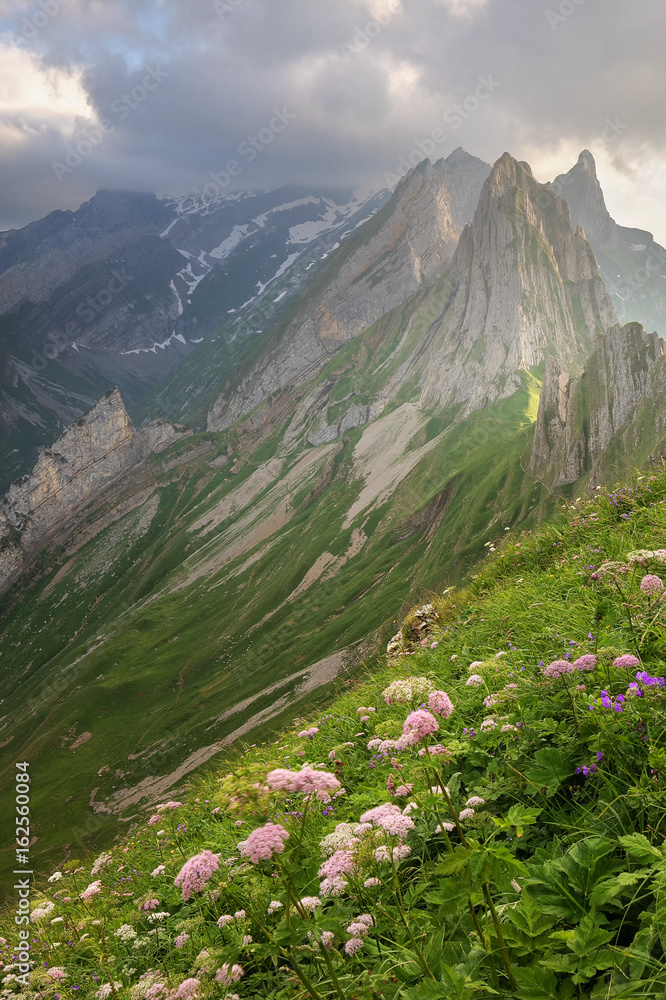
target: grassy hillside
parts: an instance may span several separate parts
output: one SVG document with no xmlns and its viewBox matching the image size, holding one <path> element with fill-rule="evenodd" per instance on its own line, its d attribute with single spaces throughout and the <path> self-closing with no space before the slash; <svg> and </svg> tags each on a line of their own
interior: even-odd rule
<svg viewBox="0 0 666 1000">
<path fill-rule="evenodd" d="M 539 531 L 504 532 L 501 521 L 486 533 L 490 557 L 478 564 L 465 589 L 452 589 L 406 617 L 391 658 L 343 685 L 324 711 L 234 750 L 136 826 L 129 837 L 96 859 L 74 856 L 56 872 L 32 860 L 39 873 L 33 894 L 31 991 L 53 997 L 205 997 L 425 998 L 517 997 L 521 1000 L 664 996 L 664 915 L 666 724 L 664 701 L 666 603 L 660 573 L 666 560 L 666 471 L 658 469 L 628 485 L 567 506 L 557 521 Z M 18 930 L 10 911 L 3 926 L 6 996 L 16 992 Z M 32 823 L 41 823 L 40 778 L 32 775 Z"/>
<path fill-rule="evenodd" d="M 305 706 L 340 673 L 351 669 L 390 636 L 395 618 L 410 604 L 458 581 L 482 553 L 489 530 L 535 525 L 556 503 L 519 465 L 529 443 L 539 386 L 528 374 L 522 392 L 453 426 L 404 402 L 368 428 L 352 429 L 339 441 L 287 455 L 277 452 L 282 426 L 247 455 L 241 434 L 196 436 L 157 457 L 92 507 L 75 537 L 60 549 L 45 551 L 27 576 L 3 599 L 0 614 L 1 677 L 0 762 L 2 808 L 11 809 L 15 754 L 33 761 L 36 853 L 55 863 L 85 845 L 106 846 L 164 789 L 203 763 L 241 731 L 276 721 L 301 701 Z M 403 435 L 405 452 L 397 454 L 397 483 L 385 478 L 393 460 L 376 428 Z"/>
</svg>

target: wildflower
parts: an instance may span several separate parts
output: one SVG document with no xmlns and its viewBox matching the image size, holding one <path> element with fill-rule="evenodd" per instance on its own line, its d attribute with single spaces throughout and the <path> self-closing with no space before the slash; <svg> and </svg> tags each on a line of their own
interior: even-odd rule
<svg viewBox="0 0 666 1000">
<path fill-rule="evenodd" d="M 356 937 L 366 937 L 369 932 L 369 927 L 373 925 L 368 925 L 364 922 L 358 920 L 351 923 L 346 929 L 346 933 Z"/>
<path fill-rule="evenodd" d="M 283 826 L 269 822 L 263 826 L 254 830 L 240 848 L 241 855 L 248 858 L 254 863 L 266 860 L 271 860 L 275 854 L 281 854 L 284 850 L 284 843 L 289 837 L 289 833 Z"/>
<path fill-rule="evenodd" d="M 223 966 L 216 971 L 215 980 L 220 983 L 226 986 L 229 986 L 241 979 L 244 973 L 242 967 L 236 964 L 231 966 L 225 963 Z"/>
<path fill-rule="evenodd" d="M 320 884 L 320 893 L 322 897 L 338 897 L 343 895 L 347 885 L 347 881 L 343 878 L 338 876 L 325 878 Z"/>
<path fill-rule="evenodd" d="M 450 757 L 450 751 L 441 744 L 435 744 L 419 750 L 419 756 L 424 756 L 428 754 L 435 757 Z"/>
<path fill-rule="evenodd" d="M 243 947 L 247 947 L 252 943 L 253 939 L 251 935 L 244 935 L 242 945 Z"/>
<path fill-rule="evenodd" d="M 80 894 L 80 898 L 85 901 L 102 892 L 101 884 L 101 880 L 95 880 Z"/>
<path fill-rule="evenodd" d="M 199 980 L 195 978 L 188 978 L 181 983 L 174 996 L 180 1000 L 189 1000 L 197 996 L 197 990 L 201 984 Z"/>
<path fill-rule="evenodd" d="M 370 809 L 360 817 L 362 823 L 370 822 L 384 829 L 389 833 L 396 836 L 402 837 L 406 836 L 408 832 L 414 828 L 414 822 L 408 817 L 403 815 L 397 805 L 390 803 Z"/>
<path fill-rule="evenodd" d="M 382 692 L 382 696 L 388 705 L 397 704 L 402 704 L 424 698 L 433 691 L 433 686 L 429 679 L 425 677 L 417 677 L 413 676 L 403 680 L 395 681 Z"/>
<path fill-rule="evenodd" d="M 159 904 L 159 900 L 155 899 L 150 899 L 141 904 L 137 904 L 139 909 L 146 912 L 149 912 L 156 909 Z"/>
<path fill-rule="evenodd" d="M 573 673 L 574 669 L 574 665 L 566 660 L 555 660 L 543 669 L 544 676 L 548 678 L 556 678 L 565 674 Z"/>
<path fill-rule="evenodd" d="M 295 793 L 310 793 L 320 791 L 332 792 L 340 788 L 340 782 L 333 774 L 305 766 L 300 771 L 296 772 L 285 769 L 276 769 L 268 773 L 266 780 L 268 785 L 275 791 L 283 791 Z"/>
<path fill-rule="evenodd" d="M 113 861 L 112 855 L 104 852 L 95 861 L 91 869 L 91 876 L 95 875 L 103 868 L 109 865 Z"/>
<path fill-rule="evenodd" d="M 312 914 L 316 908 L 321 905 L 321 898 L 314 896 L 312 897 L 303 897 L 300 901 L 300 905 L 303 910 Z"/>
<path fill-rule="evenodd" d="M 462 822 L 473 818 L 475 814 L 475 810 L 472 808 L 468 808 L 462 810 L 459 814 L 459 818 Z"/>
<path fill-rule="evenodd" d="M 473 807 L 473 808 L 481 806 L 485 804 L 485 800 L 478 796 L 472 796 L 465 803 L 467 807 Z"/>
<path fill-rule="evenodd" d="M 640 660 L 635 656 L 631 654 L 624 654 L 613 661 L 613 666 L 618 668 L 631 669 L 640 665 Z"/>
<path fill-rule="evenodd" d="M 499 700 L 497 694 L 492 694 L 483 699 L 483 704 L 485 708 L 490 708 L 494 706 Z"/>
<path fill-rule="evenodd" d="M 190 935 L 184 932 L 174 939 L 174 946 L 181 950 L 190 938 Z"/>
<path fill-rule="evenodd" d="M 472 671 L 476 668 L 483 665 L 483 661 L 474 661 L 468 666 L 468 671 Z"/>
<path fill-rule="evenodd" d="M 234 919 L 241 921 L 246 919 L 246 911 L 242 909 L 240 910 L 235 912 L 234 915 Z"/>
<path fill-rule="evenodd" d="M 350 850 L 337 850 L 327 861 L 323 863 L 319 869 L 318 874 L 320 878 L 339 877 L 345 875 L 351 875 L 355 869 L 354 853 Z"/>
<path fill-rule="evenodd" d="M 440 728 L 434 716 L 430 712 L 423 710 L 416 710 L 408 715 L 403 725 L 403 734 L 408 737 L 415 737 L 418 739 L 425 739 L 432 735 Z"/>
<path fill-rule="evenodd" d="M 228 924 L 233 923 L 234 917 L 230 915 L 226 914 L 219 917 L 217 921 L 217 926 L 221 929 Z"/>
<path fill-rule="evenodd" d="M 165 804 L 161 804 L 155 807 L 157 812 L 163 811 L 167 809 L 174 810 L 182 807 L 182 803 L 178 801 L 171 800 Z"/>
<path fill-rule="evenodd" d="M 48 917 L 55 907 L 54 902 L 46 901 L 39 906 L 33 909 L 30 915 L 31 922 L 37 922 L 46 917 Z M 98 888 L 96 891 L 100 891 Z"/>
<path fill-rule="evenodd" d="M 345 953 L 350 956 L 354 956 L 358 952 L 363 950 L 364 943 L 362 938 L 350 938 L 345 945 Z"/>
<path fill-rule="evenodd" d="M 118 928 L 113 934 L 122 941 L 127 942 L 136 938 L 137 934 L 136 930 L 129 924 L 125 923 Z"/>
<path fill-rule="evenodd" d="M 149 914 L 148 919 L 148 923 L 157 923 L 169 917 L 170 913 L 166 911 L 160 912 Z"/>
<path fill-rule="evenodd" d="M 660 577 L 652 574 L 648 574 L 643 577 L 640 584 L 640 588 L 642 592 L 648 595 L 652 595 L 661 593 L 665 587 Z"/>
<path fill-rule="evenodd" d="M 469 676 L 466 682 L 466 686 L 475 687 L 480 686 L 484 684 L 484 680 L 479 674 L 473 674 Z"/>
<path fill-rule="evenodd" d="M 403 860 L 410 856 L 412 852 L 410 847 L 404 844 L 400 844 L 393 848 L 392 856 L 394 861 L 398 861 Z"/>
<path fill-rule="evenodd" d="M 267 909 L 268 914 L 271 915 L 276 912 L 277 912 L 283 908 L 284 904 L 279 901 L 271 901 Z"/>
<path fill-rule="evenodd" d="M 377 878 L 371 878 L 364 880 L 364 888 L 370 888 L 381 885 L 381 880 Z"/>
<path fill-rule="evenodd" d="M 489 717 L 482 721 L 480 728 L 481 731 L 489 731 L 497 727 L 497 722 L 493 718 Z"/>
<path fill-rule="evenodd" d="M 586 671 L 593 670 L 597 662 L 596 655 L 587 653 L 580 657 L 574 661 L 573 666 L 576 669 L 580 671 Z"/>
<path fill-rule="evenodd" d="M 59 871 L 55 871 L 47 880 L 50 884 L 56 882 L 63 878 L 63 873 Z"/>
<path fill-rule="evenodd" d="M 164 873 L 166 869 L 164 865 L 160 865 L 151 872 L 151 876 L 154 877 Z"/>
<path fill-rule="evenodd" d="M 57 981 L 62 981 L 66 978 L 67 974 L 64 969 L 53 967 L 48 969 L 46 973 L 49 977 Z"/>
<path fill-rule="evenodd" d="M 182 888 L 182 896 L 184 901 L 188 901 L 194 891 L 201 891 L 206 885 L 214 873 L 219 867 L 219 857 L 207 849 L 199 854 L 192 857 L 184 864 L 174 881 L 175 886 Z"/>
<path fill-rule="evenodd" d="M 149 818 L 148 823 L 148 825 L 156 825 L 159 821 L 160 823 L 161 818 L 160 814 L 154 814 Z"/>
<path fill-rule="evenodd" d="M 376 861 L 380 863 L 388 862 L 390 860 L 391 856 L 389 848 L 386 846 L 382 846 L 374 851 L 374 856 Z"/>
<path fill-rule="evenodd" d="M 443 822 L 437 826 L 435 832 L 439 833 L 444 832 L 448 832 L 446 833 L 452 832 L 455 828 L 454 824 L 447 822 Z"/>
<path fill-rule="evenodd" d="M 443 691 L 434 691 L 429 695 L 428 706 L 431 712 L 444 718 L 448 718 L 453 711 L 453 705 L 447 693 Z"/>
</svg>

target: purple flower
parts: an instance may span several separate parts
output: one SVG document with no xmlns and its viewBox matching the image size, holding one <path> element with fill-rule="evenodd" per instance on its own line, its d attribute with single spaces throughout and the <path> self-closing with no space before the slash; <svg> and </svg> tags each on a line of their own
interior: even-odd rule
<svg viewBox="0 0 666 1000">
<path fill-rule="evenodd" d="M 641 579 L 640 588 L 642 592 L 648 595 L 653 595 L 661 593 L 665 587 L 660 577 L 652 574 L 648 574 Z"/>
</svg>

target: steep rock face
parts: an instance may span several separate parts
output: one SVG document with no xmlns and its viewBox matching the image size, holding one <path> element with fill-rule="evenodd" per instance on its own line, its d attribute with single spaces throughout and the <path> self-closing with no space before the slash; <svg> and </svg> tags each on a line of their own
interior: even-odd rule
<svg viewBox="0 0 666 1000">
<path fill-rule="evenodd" d="M 639 324 L 630 324 L 624 327 L 616 325 L 603 336 L 578 377 L 570 378 L 565 366 L 553 358 L 548 360 L 542 388 L 529 470 L 554 488 L 574 482 L 592 471 L 610 444 L 629 427 L 639 404 L 654 397 L 655 381 L 663 383 L 666 370 L 664 355 L 666 344 L 655 334 L 647 334 Z"/>
<path fill-rule="evenodd" d="M 129 469 L 143 461 L 152 453 L 161 451 L 186 432 L 165 421 L 155 423 L 137 432 L 129 418 L 118 390 L 114 388 L 93 409 L 68 427 L 52 448 L 43 452 L 32 472 L 12 485 L 0 504 L 0 591 L 8 584 L 48 538 L 67 536 L 75 526 L 73 519 L 77 511 L 108 484 Z"/>
<path fill-rule="evenodd" d="M 596 259 L 580 228 L 573 229 L 567 203 L 553 196 L 535 180 L 528 165 L 516 161 L 507 153 L 500 158 L 485 184 L 473 222 L 463 231 L 451 268 L 451 298 L 443 314 L 430 330 L 427 345 L 423 345 L 399 377 L 406 378 L 410 371 L 420 372 L 424 407 L 462 406 L 465 413 L 510 394 L 519 386 L 518 370 L 536 367 L 550 352 L 570 364 L 579 364 L 589 352 L 593 337 L 616 322 L 615 312 L 598 271 Z"/>
<path fill-rule="evenodd" d="M 449 193 L 442 181 L 442 168 L 434 167 L 426 160 L 402 180 L 388 205 L 347 244 L 321 273 L 301 301 L 301 308 L 269 355 L 250 371 L 232 395 L 219 397 L 209 414 L 208 429 L 218 430 L 229 425 L 254 408 L 273 392 L 296 383 L 316 372 L 330 355 L 366 329 L 379 318 L 440 277 L 450 264 L 461 228 L 454 216 Z M 474 194 L 462 196 L 463 182 L 458 180 L 456 200 L 462 211 Z M 477 170 L 470 181 L 471 189 L 479 182 Z"/>
<path fill-rule="evenodd" d="M 644 230 L 618 225 L 608 212 L 601 186 L 598 180 L 594 158 L 588 150 L 583 150 L 572 170 L 558 176 L 552 186 L 554 192 L 566 199 L 570 207 L 574 225 L 581 225 L 596 255 L 601 273 L 622 323 L 639 322 L 649 331 L 654 330 L 666 338 L 666 250 L 654 241 L 652 234 Z"/>
<path fill-rule="evenodd" d="M 448 192 L 453 218 L 459 225 L 464 226 L 472 221 L 483 185 L 491 171 L 491 166 L 484 161 L 466 152 L 462 147 L 458 147 L 448 157 L 441 159 L 434 164 L 434 169 L 439 173 Z"/>
</svg>

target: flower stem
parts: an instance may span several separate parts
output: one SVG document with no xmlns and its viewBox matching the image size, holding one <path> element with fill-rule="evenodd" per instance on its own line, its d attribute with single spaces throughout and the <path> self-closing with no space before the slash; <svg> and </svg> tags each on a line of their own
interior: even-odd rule
<svg viewBox="0 0 666 1000">
<path fill-rule="evenodd" d="M 511 988 L 514 993 L 518 987 L 514 978 L 508 953 L 497 914 L 486 882 L 482 886 L 483 895 L 491 915 L 492 920 L 494 925 Z"/>
</svg>

